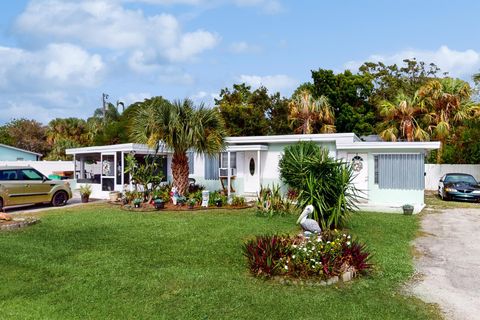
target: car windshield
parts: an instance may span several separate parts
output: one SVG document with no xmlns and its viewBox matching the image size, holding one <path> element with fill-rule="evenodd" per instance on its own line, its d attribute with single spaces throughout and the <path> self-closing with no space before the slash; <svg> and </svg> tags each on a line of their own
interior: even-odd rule
<svg viewBox="0 0 480 320">
<path fill-rule="evenodd" d="M 448 182 L 453 183 L 463 182 L 476 185 L 477 183 L 477 182 L 473 176 L 469 175 L 447 175 L 445 178 L 444 182 Z"/>
</svg>

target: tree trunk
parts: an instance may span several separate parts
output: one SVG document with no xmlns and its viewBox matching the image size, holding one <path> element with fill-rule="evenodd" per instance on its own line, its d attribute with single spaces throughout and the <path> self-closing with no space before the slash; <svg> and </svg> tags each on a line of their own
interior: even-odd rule
<svg viewBox="0 0 480 320">
<path fill-rule="evenodd" d="M 186 153 L 174 153 L 172 160 L 172 165 L 173 183 L 178 189 L 179 194 L 183 196 L 185 195 L 188 188 L 188 179 L 189 173 L 188 158 Z"/>
<path fill-rule="evenodd" d="M 444 145 L 444 140 L 442 139 L 440 139 L 440 146 L 438 150 L 437 151 L 437 155 L 436 160 L 437 164 L 441 164 L 443 162 L 442 158 Z"/>
</svg>

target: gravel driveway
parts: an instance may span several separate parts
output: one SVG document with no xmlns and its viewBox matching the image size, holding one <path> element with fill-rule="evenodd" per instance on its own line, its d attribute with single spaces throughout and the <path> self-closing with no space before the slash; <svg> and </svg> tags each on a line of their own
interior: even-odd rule
<svg viewBox="0 0 480 320">
<path fill-rule="evenodd" d="M 480 209 L 447 209 L 427 214 L 422 218 L 422 229 L 425 234 L 415 240 L 415 246 L 421 255 L 415 261 L 417 272 L 421 274 L 420 280 L 412 285 L 411 291 L 424 301 L 438 304 L 445 313 L 447 319 L 480 319 Z"/>
</svg>

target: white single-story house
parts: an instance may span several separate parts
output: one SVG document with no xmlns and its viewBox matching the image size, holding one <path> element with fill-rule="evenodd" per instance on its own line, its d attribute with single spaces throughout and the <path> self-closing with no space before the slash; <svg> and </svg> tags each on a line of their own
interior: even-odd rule
<svg viewBox="0 0 480 320">
<path fill-rule="evenodd" d="M 413 204 L 417 213 L 424 206 L 425 156 L 428 151 L 439 148 L 440 142 L 362 142 L 354 133 L 335 133 L 333 134 L 318 134 L 230 137 L 226 138 L 226 150 L 216 157 L 208 157 L 189 153 L 190 176 L 209 190 L 223 189 L 232 194 L 255 197 L 263 185 L 281 184 L 278 165 L 285 147 L 300 141 L 312 141 L 323 147 L 328 149 L 331 157 L 355 163 L 354 185 L 363 193 L 362 208 L 374 211 L 399 211 L 403 204 Z M 104 198 L 108 197 L 108 191 L 115 190 L 121 191 L 125 184 L 129 184 L 129 176 L 123 173 L 125 154 L 134 153 L 139 157 L 156 152 L 144 145 L 136 144 L 121 144 L 117 145 L 68 149 L 65 153 L 74 155 L 77 184 L 87 183 L 92 184 L 95 196 Z M 162 149 L 157 152 L 165 158 L 164 174 L 171 180 L 171 151 Z"/>
</svg>

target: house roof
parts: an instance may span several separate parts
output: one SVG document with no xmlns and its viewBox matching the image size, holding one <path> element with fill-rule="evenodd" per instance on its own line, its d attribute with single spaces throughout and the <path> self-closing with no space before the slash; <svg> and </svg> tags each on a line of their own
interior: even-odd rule
<svg viewBox="0 0 480 320">
<path fill-rule="evenodd" d="M 372 150 L 378 150 L 393 149 L 400 150 L 417 149 L 427 150 L 438 149 L 440 146 L 440 142 L 436 141 L 426 142 L 395 142 L 373 141 L 366 142 L 361 140 L 353 133 L 333 133 L 331 134 L 307 134 L 285 135 L 261 136 L 227 137 L 226 141 L 230 148 L 234 145 L 268 144 L 283 143 L 292 143 L 300 141 L 327 142 L 334 142 L 338 150 L 363 150 L 367 149 Z"/>
<path fill-rule="evenodd" d="M 229 137 L 228 136 L 225 140 L 227 144 L 263 144 L 286 143 L 294 143 L 300 141 L 328 142 L 343 142 L 345 143 L 359 141 L 361 140 L 353 133 L 332 133 L 330 134 L 305 134 L 283 135 L 257 136 Z"/>
<path fill-rule="evenodd" d="M 118 152 L 133 152 L 141 154 L 150 154 L 155 153 L 155 149 L 150 148 L 146 145 L 142 144 L 130 143 L 126 143 L 124 144 L 120 144 L 100 146 L 96 146 L 76 148 L 66 149 L 66 154 L 70 155 L 79 154 L 99 153 Z M 159 153 L 165 153 L 164 151 Z"/>
<path fill-rule="evenodd" d="M 42 154 L 26 150 L 18 148 L 8 145 L 2 144 L 1 144 L 0 142 L 0 147 L 2 147 L 18 151 L 30 154 L 33 154 L 38 156 L 42 156 Z"/>
<path fill-rule="evenodd" d="M 365 149 L 374 150 L 397 149 L 401 149 L 405 150 L 410 149 L 417 149 L 430 150 L 437 149 L 441 146 L 439 141 L 406 142 L 369 142 L 357 141 L 359 142 L 347 143 L 337 143 L 337 150 L 360 150 Z"/>
</svg>

